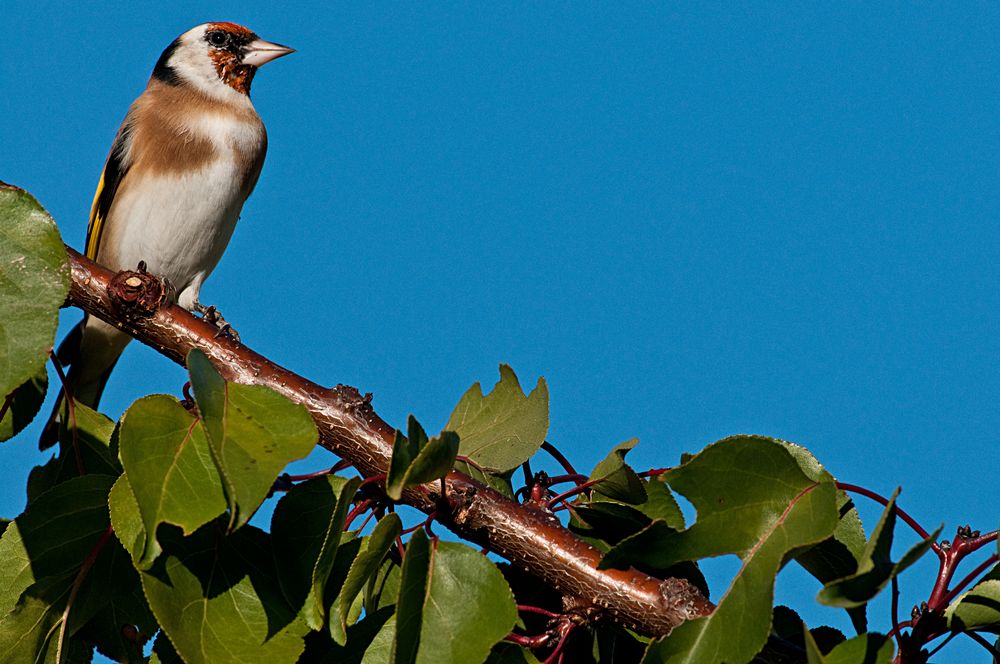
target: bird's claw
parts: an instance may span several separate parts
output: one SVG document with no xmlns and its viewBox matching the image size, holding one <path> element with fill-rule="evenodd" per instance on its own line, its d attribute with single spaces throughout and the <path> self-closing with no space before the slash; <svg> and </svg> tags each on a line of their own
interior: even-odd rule
<svg viewBox="0 0 1000 664">
<path fill-rule="evenodd" d="M 195 311 L 202 315 L 202 319 L 217 328 L 215 339 L 223 336 L 227 336 L 234 341 L 240 342 L 240 336 L 236 331 L 223 317 L 214 305 L 206 306 L 196 303 L 194 306 Z"/>
</svg>

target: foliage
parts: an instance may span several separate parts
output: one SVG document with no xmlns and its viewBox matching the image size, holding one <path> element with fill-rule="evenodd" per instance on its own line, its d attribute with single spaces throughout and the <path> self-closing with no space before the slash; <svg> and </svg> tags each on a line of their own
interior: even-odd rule
<svg viewBox="0 0 1000 664">
<path fill-rule="evenodd" d="M 282 473 L 288 463 L 306 456 L 317 442 L 317 431 L 306 409 L 265 388 L 227 382 L 204 354 L 195 351 L 186 359 L 194 399 L 152 394 L 138 399 L 117 422 L 79 404 L 60 433 L 58 452 L 29 476 L 26 511 L 4 526 L 0 546 L 0 650 L 10 662 L 87 662 L 95 651 L 121 662 L 493 662 L 796 662 L 849 664 L 892 661 L 898 641 L 909 661 L 925 661 L 920 648 L 953 633 L 1000 634 L 1000 580 L 995 552 L 960 582 L 954 576 L 960 561 L 998 539 L 963 526 L 953 543 L 940 542 L 889 499 L 835 480 L 806 449 L 762 436 L 735 436 L 717 442 L 671 467 L 638 472 L 625 461 L 636 439 L 619 444 L 585 477 L 547 443 L 549 394 L 543 379 L 526 395 L 511 368 L 501 364 L 499 382 L 486 396 L 477 382 L 462 397 L 441 433 L 431 438 L 412 416 L 404 433 L 397 430 L 391 462 L 383 475 L 355 477 L 344 464 L 296 478 Z M 680 577 L 709 592 L 697 564 L 708 557 L 735 555 L 741 564 L 710 614 L 684 623 L 667 635 L 637 633 L 580 598 L 564 597 L 528 571 L 498 562 L 466 543 L 440 540 L 432 528 L 441 514 L 407 525 L 411 513 L 395 509 L 416 486 L 433 485 L 454 469 L 464 472 L 537 510 L 562 518 L 572 533 L 603 553 L 601 569 L 635 569 L 662 578 Z M 45 366 L 68 285 L 65 256 L 54 223 L 28 194 L 4 185 L 0 190 L 0 373 L 0 441 L 14 438 L 37 413 L 48 387 Z M 930 550 L 941 565 L 927 601 L 906 622 L 879 622 L 893 638 L 868 629 L 867 604 Z M 857 634 L 850 638 L 829 627 L 807 628 L 792 609 L 773 606 L 775 578 L 793 560 L 816 578 L 819 602 L 848 612 Z M 557 477 L 525 468 L 523 485 L 515 489 L 512 473 L 544 448 L 566 471 Z M 886 509 L 867 538 L 848 491 L 881 501 Z M 900 519 L 917 531 L 917 542 L 894 563 L 891 548 Z M 268 531 L 247 522 L 267 500 L 277 500 Z M 695 520 L 685 519 L 677 494 L 694 506 Z"/>
</svg>

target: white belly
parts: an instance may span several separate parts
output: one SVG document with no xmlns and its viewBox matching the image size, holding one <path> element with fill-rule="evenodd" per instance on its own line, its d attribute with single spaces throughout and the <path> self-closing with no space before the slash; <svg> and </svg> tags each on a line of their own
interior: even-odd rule
<svg viewBox="0 0 1000 664">
<path fill-rule="evenodd" d="M 120 261 L 119 269 L 134 269 L 140 260 L 145 262 L 150 272 L 167 278 L 175 287 L 182 305 L 189 307 L 202 282 L 218 263 L 232 235 L 244 201 L 238 185 L 240 178 L 232 158 L 221 158 L 190 175 L 155 175 L 130 184 L 115 202 L 113 213 L 115 226 L 118 231 L 111 239 L 117 246 L 112 250 Z M 190 288 L 194 290 L 190 297 L 184 297 L 184 291 Z"/>
</svg>

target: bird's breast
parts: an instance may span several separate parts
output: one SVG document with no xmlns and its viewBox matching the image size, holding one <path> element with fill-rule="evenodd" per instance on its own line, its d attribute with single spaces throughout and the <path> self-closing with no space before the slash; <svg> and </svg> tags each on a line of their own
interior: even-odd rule
<svg viewBox="0 0 1000 664">
<path fill-rule="evenodd" d="M 205 113 L 184 118 L 183 127 L 177 127 L 170 137 L 161 135 L 144 142 L 142 132 L 136 131 L 131 154 L 135 161 L 120 188 L 109 212 L 107 245 L 101 247 L 109 254 L 105 259 L 109 267 L 133 269 L 140 260 L 145 261 L 150 271 L 168 278 L 180 292 L 195 280 L 200 282 L 214 269 L 230 239 L 249 191 L 246 181 L 256 178 L 265 152 L 262 124 L 217 113 Z"/>
</svg>

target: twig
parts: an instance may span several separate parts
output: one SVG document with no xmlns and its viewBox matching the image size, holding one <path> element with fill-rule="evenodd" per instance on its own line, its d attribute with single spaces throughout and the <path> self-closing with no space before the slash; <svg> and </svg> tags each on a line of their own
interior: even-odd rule
<svg viewBox="0 0 1000 664">
<path fill-rule="evenodd" d="M 161 286 L 149 284 L 150 296 L 126 296 L 117 286 L 109 293 L 113 274 L 67 247 L 71 277 L 69 303 L 113 325 L 182 365 L 189 352 L 199 348 L 227 381 L 266 386 L 308 409 L 320 433 L 320 444 L 352 464 L 363 477 L 383 476 L 390 464 L 395 431 L 372 408 L 370 398 L 351 386 L 339 385 L 328 389 L 279 366 L 233 339 L 216 336 L 217 329 L 177 306 L 151 296 Z M 709 614 L 715 607 L 692 584 L 681 579 L 660 580 L 638 571 L 597 569 L 602 554 L 573 534 L 548 513 L 521 505 L 463 473 L 453 471 L 448 474 L 448 512 L 439 516 L 438 521 L 468 541 L 487 548 L 566 594 L 588 598 L 610 620 L 648 636 L 663 636 L 682 622 Z M 401 501 L 429 514 L 442 508 L 437 484 L 406 488 Z M 135 273 L 127 272 L 118 274 L 117 285 Z"/>
</svg>

